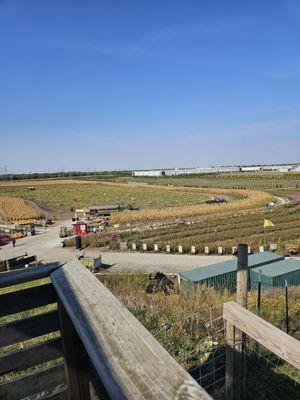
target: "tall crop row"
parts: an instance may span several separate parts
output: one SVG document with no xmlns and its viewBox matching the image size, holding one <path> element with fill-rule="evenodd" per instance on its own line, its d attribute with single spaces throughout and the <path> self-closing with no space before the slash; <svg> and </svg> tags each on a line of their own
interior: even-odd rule
<svg viewBox="0 0 300 400">
<path fill-rule="evenodd" d="M 239 200 L 235 200 L 229 203 L 215 206 L 213 205 L 203 204 L 184 206 L 178 206 L 152 210 L 142 210 L 130 213 L 122 213 L 114 215 L 113 220 L 114 223 L 140 223 L 160 220 L 169 220 L 183 218 L 192 218 L 197 216 L 227 212 L 229 212 L 263 206 L 267 202 L 273 199 L 271 195 L 267 193 L 259 191 L 242 190 L 208 189 L 202 189 L 202 191 L 207 193 L 211 192 L 233 196 L 242 196 L 243 198 Z M 201 189 L 193 188 L 188 188 L 199 192 Z M 179 188 L 182 190 L 188 190 L 185 188 Z"/>
<path fill-rule="evenodd" d="M 6 197 L 0 197 L 0 214 L 4 220 L 12 222 L 19 220 L 26 219 L 38 219 L 42 217 L 41 213 L 40 213 L 32 207 L 26 204 L 24 200 L 20 198 Z"/>
</svg>

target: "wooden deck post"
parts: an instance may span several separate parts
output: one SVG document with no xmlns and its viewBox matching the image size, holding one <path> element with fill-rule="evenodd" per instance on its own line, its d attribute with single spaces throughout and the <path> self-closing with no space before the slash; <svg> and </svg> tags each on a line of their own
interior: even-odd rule
<svg viewBox="0 0 300 400">
<path fill-rule="evenodd" d="M 226 332 L 225 330 L 226 338 L 226 363 L 225 386 L 225 400 L 234 400 L 234 376 L 235 378 L 234 369 L 234 364 L 235 342 L 235 328 L 233 324 L 226 321 Z"/>
<path fill-rule="evenodd" d="M 88 358 L 84 347 L 60 299 L 58 297 L 58 308 L 61 332 L 61 337 L 64 357 L 65 375 L 67 386 L 67 400 L 90 400 L 90 391 L 88 371 Z"/>
<path fill-rule="evenodd" d="M 238 246 L 237 275 L 237 303 L 242 306 L 242 307 L 247 308 L 248 285 L 248 245 L 246 244 L 239 244 Z"/>
<path fill-rule="evenodd" d="M 228 320 L 226 323 L 226 400 L 233 400 L 244 399 L 244 395 L 246 384 L 246 373 L 243 352 L 243 333 L 238 329 L 234 327 Z M 237 266 L 237 303 L 247 309 L 248 283 L 248 244 L 239 244 L 237 250 L 238 255 Z"/>
</svg>

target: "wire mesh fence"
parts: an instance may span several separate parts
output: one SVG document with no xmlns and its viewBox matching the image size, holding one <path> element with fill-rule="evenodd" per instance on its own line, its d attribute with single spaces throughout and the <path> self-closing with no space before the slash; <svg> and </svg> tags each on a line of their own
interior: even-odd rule
<svg viewBox="0 0 300 400">
<path fill-rule="evenodd" d="M 244 383 L 241 394 L 241 399 L 258 400 L 272 399 L 273 400 L 286 400 L 291 399 L 296 400 L 300 400 L 300 371 L 289 364 L 272 352 L 248 336 L 243 335 L 241 358 L 242 356 L 242 372 Z"/>
<path fill-rule="evenodd" d="M 174 324 L 165 331 L 169 338 L 174 337 L 180 327 L 180 335 L 187 335 L 193 344 L 190 349 L 186 348 L 184 354 L 180 354 L 180 359 L 176 358 L 188 371 L 193 377 L 205 390 L 216 398 L 222 398 L 224 391 L 225 379 L 226 357 L 224 321 L 223 318 L 223 303 L 216 306 L 202 309 L 198 312 L 188 316 Z"/>
<path fill-rule="evenodd" d="M 226 355 L 226 323 L 223 318 L 223 303 L 219 305 L 200 310 L 196 313 L 190 315 L 165 328 L 165 334 L 171 343 L 177 335 L 188 336 L 191 341 L 191 347 L 186 347 L 184 352 L 178 355 L 177 359 L 188 371 L 199 384 L 216 400 L 225 399 Z M 300 399 L 300 372 L 252 339 L 244 335 L 242 350 L 245 373 L 246 388 L 245 399 L 265 400 L 270 399 Z M 252 302 L 249 308 L 253 312 L 284 331 L 286 330 L 285 297 L 285 288 L 266 288 L 262 293 L 260 310 L 257 306 L 257 291 L 252 293 Z M 290 323 L 292 334 L 299 332 L 299 321 L 296 316 Z M 298 307 L 293 302 L 290 307 Z"/>
<path fill-rule="evenodd" d="M 271 323 L 275 326 L 300 340 L 300 310 L 298 305 L 300 304 L 300 292 L 298 287 L 294 286 L 282 286 L 274 287 L 265 285 L 260 288 L 258 287 L 254 290 L 251 291 L 251 296 L 249 296 L 252 300 L 249 305 L 250 310 L 265 320 Z"/>
</svg>

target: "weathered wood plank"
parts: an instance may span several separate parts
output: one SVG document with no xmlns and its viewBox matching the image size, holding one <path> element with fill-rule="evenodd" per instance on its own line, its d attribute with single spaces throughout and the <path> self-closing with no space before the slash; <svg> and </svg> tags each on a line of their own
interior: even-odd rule
<svg viewBox="0 0 300 400">
<path fill-rule="evenodd" d="M 58 386 L 64 384 L 64 370 L 63 363 L 62 363 L 49 367 L 41 369 L 40 370 L 11 380 L 0 384 L 0 400 L 17 400 L 22 399 L 30 395 L 37 394 L 44 391 L 49 390 Z"/>
<path fill-rule="evenodd" d="M 234 343 L 234 378 L 233 376 L 234 396 L 232 397 L 244 400 L 243 393 L 245 392 L 246 382 L 246 376 L 243 347 L 244 340 L 243 342 L 244 334 L 240 330 L 234 327 L 234 332 L 235 336 Z M 247 308 L 248 302 L 248 277 L 249 273 L 248 262 L 248 244 L 238 244 L 237 251 L 238 255 L 237 266 L 237 302 L 241 307 Z"/>
<path fill-rule="evenodd" d="M 110 400 L 110 398 L 104 386 L 95 369 L 91 362 L 90 361 L 89 370 L 89 375 L 91 383 L 90 388 L 91 386 L 91 399 L 94 400 Z"/>
<path fill-rule="evenodd" d="M 263 346 L 271 351 L 279 357 L 300 370 L 300 342 L 261 318 L 252 313 L 232 301 L 224 304 L 223 315 L 224 319 L 255 340 Z"/>
<path fill-rule="evenodd" d="M 56 297 L 56 293 L 51 283 L 47 284 L 33 287 L 18 291 L 7 293 L 0 296 L 0 317 L 2 317 L 27 310 L 47 305 L 48 304 L 55 303 L 57 299 Z"/>
<path fill-rule="evenodd" d="M 247 308 L 248 285 L 248 245 L 246 244 L 239 244 L 237 250 L 238 254 L 237 267 L 237 303 L 241 305 L 242 307 Z"/>
<path fill-rule="evenodd" d="M 51 274 L 51 278 L 58 295 L 75 327 L 80 338 L 98 375 L 110 397 L 115 400 L 122 399 L 145 399 L 149 400 L 180 399 L 210 399 L 210 397 L 196 382 L 171 356 L 130 312 L 79 262 L 73 261 Z"/>
<path fill-rule="evenodd" d="M 64 388 L 63 390 L 55 391 L 54 393 L 41 397 L 40 400 L 65 400 L 67 399 L 66 395 L 66 391 Z"/>
<path fill-rule="evenodd" d="M 24 349 L 16 351 L 12 351 L 0 356 L 0 376 L 11 372 L 20 371 L 42 363 L 62 357 L 62 351 L 61 340 L 60 338 L 56 338 L 34 345 L 28 347 Z"/>
<path fill-rule="evenodd" d="M 3 324 L 0 325 L 0 347 L 6 346 L 22 341 L 26 340 L 49 333 L 54 332 L 59 330 L 59 323 L 57 310 L 49 312 L 28 318 L 23 319 Z"/>
<path fill-rule="evenodd" d="M 61 267 L 64 264 L 60 263 L 53 263 L 49 264 L 42 265 L 35 267 L 30 267 L 12 271 L 0 273 L 0 288 L 2 288 L 19 284 L 48 277 L 50 273 Z"/>
<path fill-rule="evenodd" d="M 34 263 L 35 267 L 37 263 L 37 257 L 35 256 L 26 256 L 28 257 L 18 258 L 14 260 L 9 260 L 9 270 L 14 270 L 22 268 L 24 268 L 26 264 L 27 265 Z"/>
<path fill-rule="evenodd" d="M 63 305 L 59 299 L 58 301 L 58 310 L 60 323 L 62 344 L 64 356 L 65 374 L 67 386 L 67 400 L 90 400 L 90 392 L 88 372 L 88 356 L 76 331 Z"/>
<path fill-rule="evenodd" d="M 235 327 L 231 323 L 227 321 L 226 324 L 226 361 L 225 390 L 225 400 L 234 400 L 234 378 L 235 380 L 234 371 L 234 363 L 235 341 Z"/>
</svg>

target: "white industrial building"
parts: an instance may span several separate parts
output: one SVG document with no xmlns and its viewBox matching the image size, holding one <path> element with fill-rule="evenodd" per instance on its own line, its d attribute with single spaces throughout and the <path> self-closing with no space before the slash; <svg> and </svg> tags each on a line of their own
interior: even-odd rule
<svg viewBox="0 0 300 400">
<path fill-rule="evenodd" d="M 188 168 L 163 169 L 147 170 L 140 170 L 132 171 L 132 175 L 138 177 L 152 177 L 171 176 L 186 175 L 208 173 L 216 173 L 229 172 L 233 173 L 238 172 L 261 172 L 265 171 L 276 172 L 287 172 L 296 171 L 300 172 L 300 167 L 299 163 L 294 165 L 265 165 L 243 166 L 232 166 L 210 167 Z"/>
</svg>

